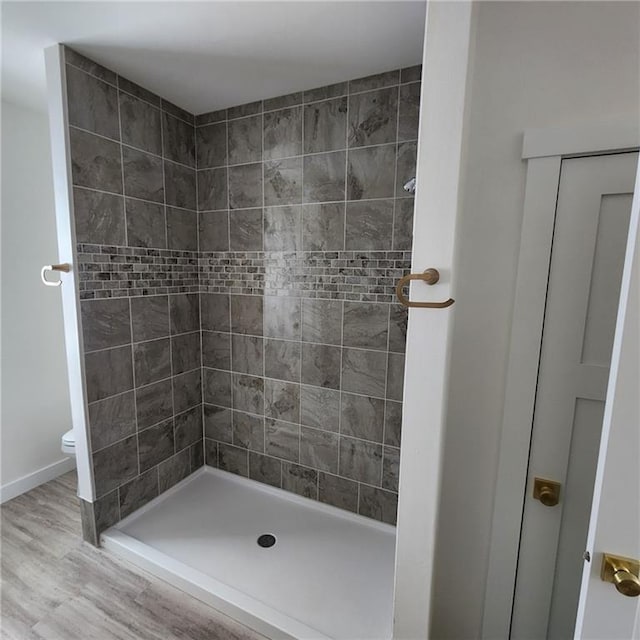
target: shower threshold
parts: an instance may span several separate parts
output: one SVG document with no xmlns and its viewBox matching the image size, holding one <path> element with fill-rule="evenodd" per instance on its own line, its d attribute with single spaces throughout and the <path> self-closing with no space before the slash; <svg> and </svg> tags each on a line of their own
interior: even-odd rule
<svg viewBox="0 0 640 640">
<path fill-rule="evenodd" d="M 101 535 L 104 548 L 201 600 L 270 638 L 364 640 L 391 639 L 395 541 L 395 527 L 384 524 L 217 469 L 205 466 Z"/>
</svg>

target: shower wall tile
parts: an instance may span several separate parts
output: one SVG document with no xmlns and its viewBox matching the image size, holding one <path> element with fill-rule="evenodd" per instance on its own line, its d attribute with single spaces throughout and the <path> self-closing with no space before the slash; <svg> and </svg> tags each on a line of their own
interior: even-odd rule
<svg viewBox="0 0 640 640">
<path fill-rule="evenodd" d="M 422 70 L 421 65 L 417 65 L 401 69 L 401 83 L 415 82 L 421 80 L 421 72 Z"/>
<path fill-rule="evenodd" d="M 414 200 L 401 186 L 414 175 L 420 88 L 420 67 L 390 72 L 194 117 L 131 82 L 68 52 L 74 95 L 93 96 L 100 105 L 74 104 L 75 126 L 70 127 L 80 284 L 92 447 L 101 495 L 92 512 L 94 533 L 174 485 L 204 463 L 389 523 L 395 520 L 407 311 L 394 304 L 394 283 L 409 270 Z M 121 121 L 113 128 L 113 105 Z M 96 518 L 102 502 L 104 517 Z"/>
<path fill-rule="evenodd" d="M 70 48 L 65 46 L 65 60 L 66 64 L 76 67 L 92 75 L 113 85 L 115 85 L 117 81 L 117 77 L 114 72 L 89 59 Z"/>
</svg>

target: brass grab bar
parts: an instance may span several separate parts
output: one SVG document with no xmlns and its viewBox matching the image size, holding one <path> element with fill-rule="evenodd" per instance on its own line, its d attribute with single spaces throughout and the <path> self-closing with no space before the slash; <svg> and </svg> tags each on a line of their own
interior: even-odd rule
<svg viewBox="0 0 640 640">
<path fill-rule="evenodd" d="M 439 281 L 440 275 L 437 269 L 433 268 L 429 268 L 420 274 L 408 274 L 402 277 L 398 282 L 396 288 L 396 294 L 400 304 L 407 307 L 424 308 L 445 308 L 454 304 L 454 300 L 450 298 L 443 302 L 415 302 L 411 301 L 404 295 L 403 290 L 406 285 L 413 280 L 421 280 L 430 285 L 436 284 Z"/>
</svg>

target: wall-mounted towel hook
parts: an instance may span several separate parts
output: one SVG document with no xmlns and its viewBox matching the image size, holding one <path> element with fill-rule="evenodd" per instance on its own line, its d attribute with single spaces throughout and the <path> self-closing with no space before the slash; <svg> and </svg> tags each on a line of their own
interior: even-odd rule
<svg viewBox="0 0 640 640">
<path fill-rule="evenodd" d="M 51 281 L 46 278 L 46 273 L 50 271 L 56 271 L 68 273 L 71 269 L 71 265 L 67 263 L 58 264 L 48 265 L 43 266 L 41 270 L 41 280 L 46 286 L 57 287 L 62 284 L 61 280 Z"/>
<path fill-rule="evenodd" d="M 436 284 L 439 280 L 440 274 L 436 268 L 430 268 L 419 274 L 408 274 L 402 277 L 398 282 L 396 288 L 396 294 L 399 301 L 403 306 L 418 308 L 445 308 L 451 306 L 455 301 L 450 298 L 443 302 L 412 302 L 404 295 L 403 288 L 413 280 L 421 280 L 430 285 Z"/>
</svg>

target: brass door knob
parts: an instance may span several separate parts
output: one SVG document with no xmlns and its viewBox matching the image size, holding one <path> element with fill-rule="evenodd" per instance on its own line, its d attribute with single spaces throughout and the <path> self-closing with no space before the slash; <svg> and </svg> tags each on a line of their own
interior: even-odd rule
<svg viewBox="0 0 640 640">
<path fill-rule="evenodd" d="M 612 583 L 620 594 L 630 597 L 636 597 L 640 596 L 640 563 L 636 560 L 604 553 L 601 571 L 601 580 Z"/>
<path fill-rule="evenodd" d="M 561 484 L 555 481 L 537 477 L 534 480 L 534 484 L 533 497 L 541 502 L 545 506 L 551 507 L 557 505 L 559 500 Z"/>
</svg>

